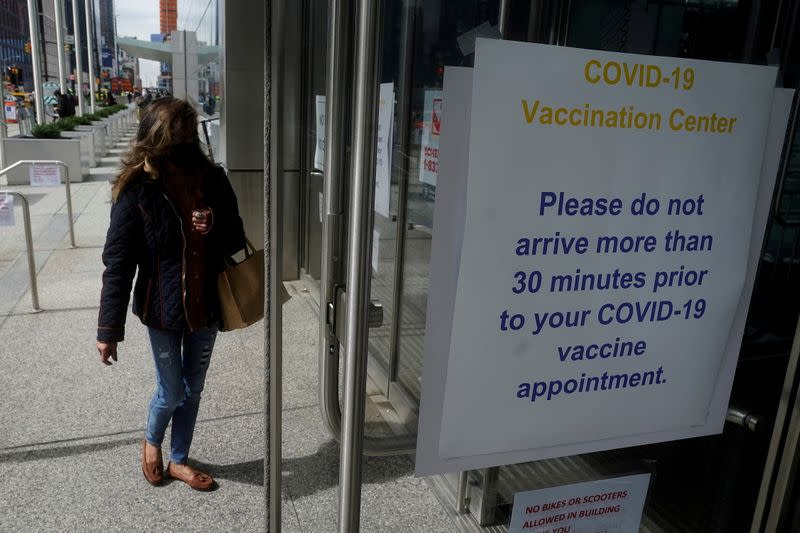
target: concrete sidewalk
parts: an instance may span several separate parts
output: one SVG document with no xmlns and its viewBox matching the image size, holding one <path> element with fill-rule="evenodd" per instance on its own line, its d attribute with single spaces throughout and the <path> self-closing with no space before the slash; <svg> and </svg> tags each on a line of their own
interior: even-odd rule
<svg viewBox="0 0 800 533">
<path fill-rule="evenodd" d="M 17 227 L 0 229 L 0 407 L 0 531 L 262 531 L 264 526 L 263 456 L 263 325 L 219 335 L 203 397 L 192 452 L 193 460 L 217 478 L 220 488 L 212 493 L 198 493 L 175 481 L 155 489 L 146 483 L 140 471 L 140 448 L 149 399 L 154 388 L 154 370 L 144 327 L 130 314 L 125 342 L 120 345 L 120 362 L 109 368 L 99 364 L 94 344 L 102 268 L 101 255 L 110 207 L 110 183 L 124 145 L 119 145 L 87 181 L 73 187 L 77 249 L 68 247 L 63 189 L 14 188 L 31 195 L 42 313 L 32 313 L 19 212 Z M 317 399 L 317 316 L 313 300 L 301 282 L 288 284 L 292 298 L 284 307 L 284 355 L 283 530 L 287 532 L 335 532 L 338 489 L 338 446 L 322 426 Z M 361 531 L 454 532 L 454 526 L 424 481 L 413 477 L 413 457 L 365 458 Z M 367 431 L 390 431 L 376 404 L 369 402 Z"/>
</svg>

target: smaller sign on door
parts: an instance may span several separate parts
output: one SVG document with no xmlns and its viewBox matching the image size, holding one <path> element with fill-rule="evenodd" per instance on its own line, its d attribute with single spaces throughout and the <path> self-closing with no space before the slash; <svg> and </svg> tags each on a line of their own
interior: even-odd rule
<svg viewBox="0 0 800 533">
<path fill-rule="evenodd" d="M 30 186 L 46 187 L 59 186 L 61 183 L 61 170 L 59 165 L 32 165 L 29 169 Z"/>
<path fill-rule="evenodd" d="M 0 226 L 15 226 L 14 209 L 14 195 L 0 193 Z"/>
<path fill-rule="evenodd" d="M 509 533 L 576 533 L 580 532 L 627 533 L 637 533 L 640 529 L 641 518 L 650 482 L 650 473 L 552 487 L 544 489 L 515 493 Z"/>
<path fill-rule="evenodd" d="M 324 171 L 325 150 L 325 134 L 326 112 L 326 95 L 316 95 L 315 100 L 315 107 L 316 115 L 315 119 L 316 137 L 316 141 L 314 159 L 314 168 L 319 170 Z"/>
<path fill-rule="evenodd" d="M 421 145 L 419 181 L 435 187 L 438 173 L 439 147 L 439 142 L 441 129 L 442 91 L 438 90 L 427 90 L 425 94 L 422 140 Z"/>
<path fill-rule="evenodd" d="M 378 230 L 373 230 L 372 256 L 372 268 L 375 273 L 378 273 L 379 260 L 380 242 L 380 234 Z"/>
<path fill-rule="evenodd" d="M 393 83 L 382 83 L 380 87 L 380 92 L 378 112 L 378 123 L 376 153 L 375 202 L 374 208 L 375 212 L 386 218 L 390 218 L 391 176 L 392 134 L 393 125 L 394 91 Z"/>
</svg>

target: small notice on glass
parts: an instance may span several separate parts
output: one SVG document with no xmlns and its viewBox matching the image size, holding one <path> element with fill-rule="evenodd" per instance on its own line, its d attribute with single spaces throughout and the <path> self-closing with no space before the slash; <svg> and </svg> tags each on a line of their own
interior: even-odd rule
<svg viewBox="0 0 800 533">
<path fill-rule="evenodd" d="M 650 474 L 639 474 L 522 492 L 515 494 L 509 533 L 637 533 L 640 529 L 640 523 L 650 481 Z"/>
<path fill-rule="evenodd" d="M 33 186 L 48 187 L 59 186 L 61 183 L 61 170 L 59 165 L 34 165 L 29 168 L 30 185 Z"/>
<path fill-rule="evenodd" d="M 372 256 L 372 270 L 377 274 L 379 265 L 380 241 L 380 234 L 378 230 L 373 230 Z"/>
<path fill-rule="evenodd" d="M 15 226 L 14 209 L 14 197 L 9 194 L 0 193 L 0 226 Z"/>
</svg>

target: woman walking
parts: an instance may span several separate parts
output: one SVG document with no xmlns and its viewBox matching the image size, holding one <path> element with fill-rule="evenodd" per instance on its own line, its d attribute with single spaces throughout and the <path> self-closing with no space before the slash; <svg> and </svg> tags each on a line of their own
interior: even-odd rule
<svg viewBox="0 0 800 533">
<path fill-rule="evenodd" d="M 199 142 L 196 112 L 187 102 L 173 98 L 162 98 L 151 103 L 145 110 L 135 139 L 112 189 L 111 219 L 103 254 L 104 270 L 98 323 L 97 346 L 102 364 L 108 365 L 117 360 L 117 344 L 124 339 L 125 319 L 134 276 L 138 269 L 133 295 L 132 311 L 148 329 L 155 367 L 156 390 L 150 403 L 142 449 L 142 468 L 144 476 L 151 485 L 160 485 L 165 474 L 182 481 L 197 490 L 211 490 L 215 484 L 210 475 L 192 468 L 187 463 L 201 396 L 220 320 L 219 304 L 216 291 L 217 275 L 224 269 L 225 259 L 245 247 L 245 237 L 235 195 L 224 172 L 207 159 Z M 161 445 L 171 420 L 170 461 L 164 472 Z"/>
</svg>

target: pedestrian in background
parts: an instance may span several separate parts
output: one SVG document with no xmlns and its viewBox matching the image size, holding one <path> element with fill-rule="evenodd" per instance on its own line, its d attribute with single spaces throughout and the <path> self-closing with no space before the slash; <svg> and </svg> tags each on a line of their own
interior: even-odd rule
<svg viewBox="0 0 800 533">
<path fill-rule="evenodd" d="M 182 481 L 197 490 L 211 490 L 215 484 L 210 475 L 193 468 L 187 463 L 200 401 L 220 321 L 220 312 L 216 286 L 218 274 L 224 269 L 226 258 L 245 248 L 245 236 L 236 198 L 225 173 L 205 156 L 198 135 L 197 114 L 188 102 L 172 98 L 154 99 L 144 110 L 137 135 L 113 185 L 111 218 L 103 254 L 104 270 L 96 345 L 102 363 L 108 365 L 117 360 L 118 343 L 124 340 L 125 321 L 134 275 L 138 271 L 133 292 L 133 312 L 148 329 L 156 373 L 156 390 L 150 402 L 141 459 L 144 478 L 153 485 L 160 485 L 165 474 Z M 167 426 L 172 421 L 170 462 L 164 472 L 161 448 Z"/>
<path fill-rule="evenodd" d="M 69 94 L 64 94 L 58 89 L 54 90 L 54 95 L 57 99 L 58 103 L 58 114 L 60 118 L 75 116 L 75 107 Z"/>
</svg>

